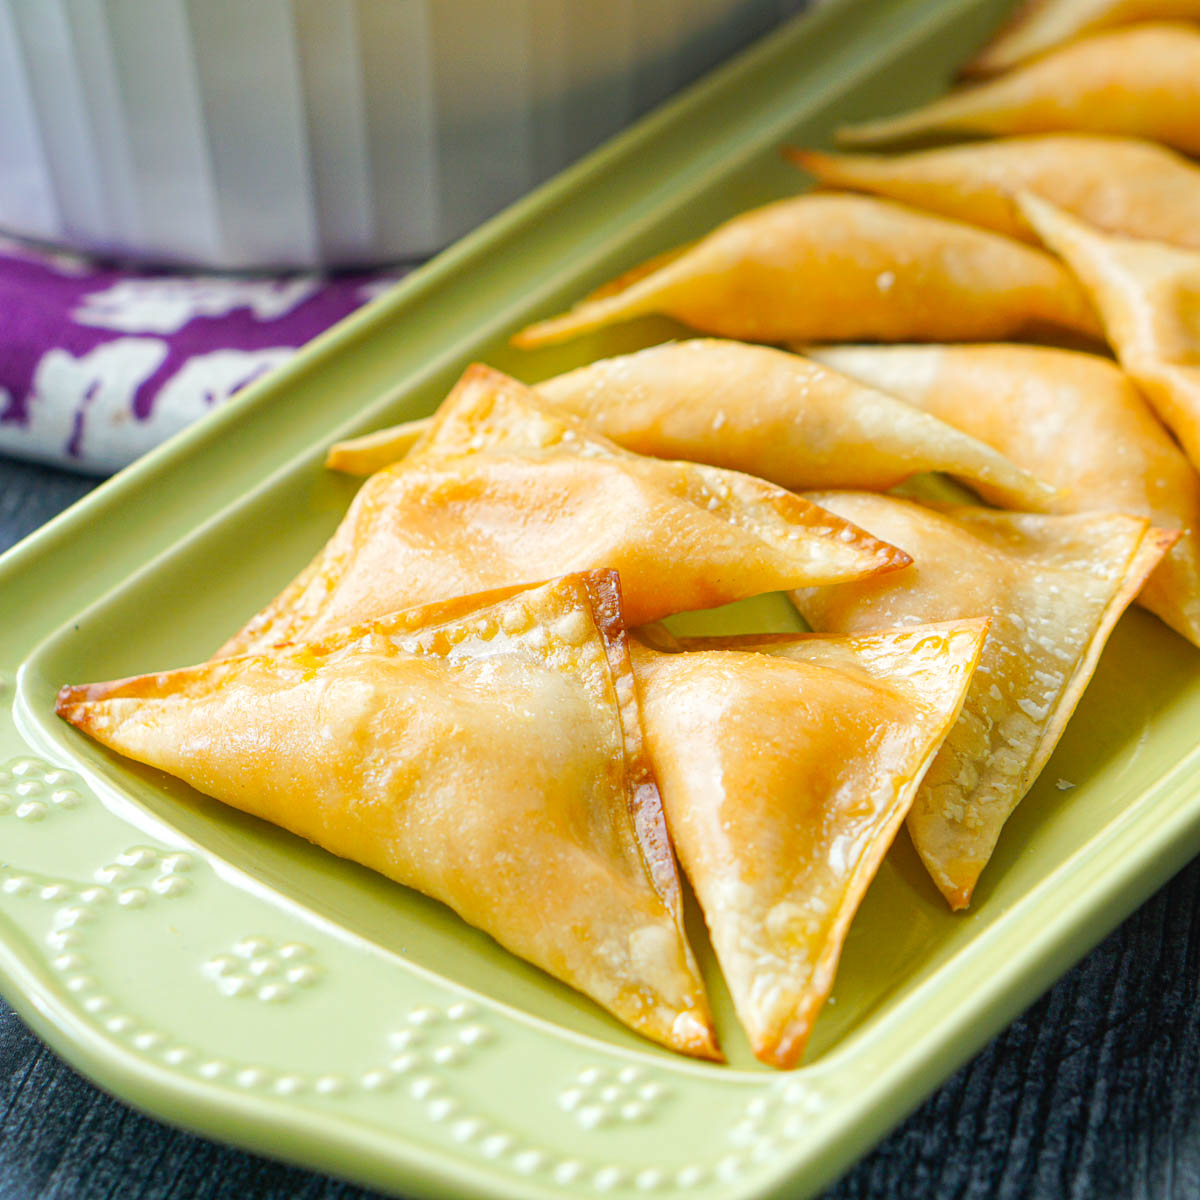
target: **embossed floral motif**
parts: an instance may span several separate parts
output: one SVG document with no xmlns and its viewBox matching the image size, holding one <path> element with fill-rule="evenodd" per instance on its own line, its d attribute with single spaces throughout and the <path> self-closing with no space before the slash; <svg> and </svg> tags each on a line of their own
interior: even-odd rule
<svg viewBox="0 0 1200 1200">
<path fill-rule="evenodd" d="M 309 988 L 321 978 L 322 968 L 313 961 L 314 953 L 312 947 L 297 941 L 288 941 L 278 944 L 263 936 L 249 936 L 232 946 L 232 952 L 216 956 L 204 964 L 203 972 L 215 982 L 222 993 L 231 997 L 252 996 L 267 1004 L 289 1000 L 301 989 Z"/>
<path fill-rule="evenodd" d="M 42 820 L 54 814 L 73 810 L 83 804 L 83 791 L 81 781 L 74 773 L 54 766 L 40 758 L 26 756 L 12 759 L 0 766 L 0 817 L 12 815 L 20 821 L 34 822 Z"/>
<path fill-rule="evenodd" d="M 129 848 L 117 856 L 116 860 L 98 869 L 94 874 L 96 882 L 114 887 L 116 902 L 123 908 L 129 909 L 142 907 L 152 894 L 170 899 L 181 897 L 189 891 L 191 886 L 189 875 L 193 865 L 191 856 L 184 852 L 170 852 L 139 844 Z"/>
<path fill-rule="evenodd" d="M 643 1070 L 636 1066 L 629 1065 L 620 1068 L 588 1067 L 578 1073 L 572 1085 L 561 1092 L 558 1098 L 559 1106 L 565 1111 L 571 1113 L 583 1128 L 590 1129 L 615 1122 L 639 1122 L 656 1115 L 671 1094 L 663 1083 L 648 1078 Z"/>
</svg>

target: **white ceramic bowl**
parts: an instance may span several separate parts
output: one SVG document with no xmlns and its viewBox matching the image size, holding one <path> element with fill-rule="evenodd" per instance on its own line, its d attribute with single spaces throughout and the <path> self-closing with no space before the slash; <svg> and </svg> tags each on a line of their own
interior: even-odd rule
<svg viewBox="0 0 1200 1200">
<path fill-rule="evenodd" d="M 367 264 L 425 255 L 455 238 L 798 7 L 800 0 L 0 0 L 0 230 L 115 257 L 229 268 Z"/>
</svg>

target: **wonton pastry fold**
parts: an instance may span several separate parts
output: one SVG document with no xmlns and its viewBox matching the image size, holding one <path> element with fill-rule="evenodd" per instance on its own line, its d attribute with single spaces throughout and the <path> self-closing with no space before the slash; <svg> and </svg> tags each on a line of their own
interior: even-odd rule
<svg viewBox="0 0 1200 1200">
<path fill-rule="evenodd" d="M 998 78 L 956 91 L 917 110 L 840 129 L 837 138 L 845 144 L 873 144 L 937 132 L 964 132 L 1005 135 L 1056 132 L 1085 132 L 1121 134 L 1163 142 L 1187 153 L 1200 153 L 1200 33 L 1200 29 L 1188 23 L 1146 23 L 1099 33 L 1070 44 Z"/>
<path fill-rule="evenodd" d="M 599 361 L 536 385 L 538 396 L 557 410 L 572 414 L 628 450 L 655 457 L 700 462 L 757 476 L 786 488 L 841 487 L 885 490 L 922 471 L 945 471 L 967 481 L 978 481 L 1004 496 L 1013 507 L 1037 507 L 1049 500 L 1052 490 L 984 444 L 910 406 L 807 359 L 767 347 L 711 338 L 652 346 L 637 353 Z M 365 475 L 403 457 L 430 425 L 429 419 L 405 424 L 332 447 L 326 464 Z"/>
<path fill-rule="evenodd" d="M 1171 428 L 1194 464 L 1200 469 L 1200 253 L 1161 243 L 1102 234 L 1037 197 L 1023 192 L 1019 199 L 1024 213 L 1049 247 L 1066 261 L 1091 295 L 1122 366 L 1132 376 L 1165 423 Z"/>
<path fill-rule="evenodd" d="M 678 611 L 717 606 L 738 598 L 794 586 L 848 579 L 905 565 L 909 558 L 786 490 L 748 476 L 690 463 L 660 461 L 625 452 L 569 416 L 554 412 L 522 384 L 486 367 L 469 368 L 410 457 L 367 479 L 335 534 L 306 570 L 219 652 L 237 655 L 300 636 L 311 637 L 417 603 L 546 578 L 559 573 L 609 567 L 620 570 L 626 618 L 632 626 Z"/>
<path fill-rule="evenodd" d="M 517 346 L 534 347 L 558 342 L 617 322 L 652 313 L 665 314 L 704 332 L 750 341 L 917 340 L 985 340 L 1007 337 L 1040 326 L 1055 326 L 1091 335 L 1097 332 L 1095 318 L 1073 280 L 1048 256 L 1005 238 L 875 198 L 837 193 L 811 193 L 771 204 L 733 218 L 696 243 L 650 261 L 603 288 L 565 314 L 528 327 L 512 339 Z"/>
<path fill-rule="evenodd" d="M 1046 763 L 1091 676 L 1111 629 L 1177 535 L 1151 528 L 1145 519 L 1117 514 L 1042 516 L 960 507 L 936 511 L 908 501 L 866 493 L 820 493 L 819 502 L 909 549 L 915 565 L 889 579 L 795 593 L 796 606 L 815 629 L 846 634 L 969 616 L 989 616 L 992 624 L 960 717 L 926 775 L 907 821 L 912 839 L 932 878 L 955 910 L 966 906 L 1004 823 Z"/>
<path fill-rule="evenodd" d="M 840 371 L 893 394 L 988 443 L 1059 489 L 1054 498 L 1036 507 L 1053 512 L 1119 511 L 1148 517 L 1156 526 L 1181 530 L 1183 534 L 1146 583 L 1137 599 L 1194 644 L 1200 645 L 1200 478 L 1127 376 L 1106 358 L 1069 351 L 1018 345 L 847 347 L 818 347 L 814 355 Z M 986 501 L 1016 508 L 983 483 L 976 486 Z"/>
<path fill-rule="evenodd" d="M 646 741 L 662 793 L 672 839 L 704 913 L 725 978 L 757 1058 L 782 1069 L 796 1065 L 832 984 L 849 924 L 912 802 L 922 775 L 957 716 L 987 629 L 982 619 L 857 637 L 796 636 L 689 640 L 683 653 L 661 653 L 630 643 L 641 698 Z"/>
<path fill-rule="evenodd" d="M 991 74 L 1003 71 L 1083 34 L 1109 27 L 1147 20 L 1178 19 L 1200 19 L 1200 0 L 1025 0 L 1010 20 L 968 65 L 967 72 L 973 74 Z"/>
<path fill-rule="evenodd" d="M 637 703 L 614 572 L 564 578 L 502 599 L 471 597 L 336 632 L 321 641 L 291 644 L 256 655 L 115 682 L 62 689 L 58 714 L 119 753 L 175 774 L 197 789 L 440 900 L 514 952 L 590 996 L 640 1033 L 686 1053 L 718 1058 L 705 994 L 683 932 L 679 889 L 657 790 L 644 760 Z"/>
<path fill-rule="evenodd" d="M 1200 169 L 1164 146 L 1134 138 L 1081 134 L 1046 134 L 961 144 L 896 155 L 844 154 L 794 149 L 788 155 L 825 185 L 875 193 L 1035 244 L 1039 240 L 1016 206 L 1015 195 L 1022 190 L 1032 191 L 1105 230 L 1200 248 Z"/>
</svg>

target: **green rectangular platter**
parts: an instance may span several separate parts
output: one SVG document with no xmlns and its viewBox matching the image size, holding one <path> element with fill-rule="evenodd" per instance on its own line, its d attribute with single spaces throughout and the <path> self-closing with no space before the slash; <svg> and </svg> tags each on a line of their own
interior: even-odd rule
<svg viewBox="0 0 1200 1200">
<path fill-rule="evenodd" d="M 322 470 L 323 451 L 334 438 L 431 412 L 466 363 L 479 358 L 531 381 L 598 357 L 677 335 L 678 326 L 648 320 L 536 355 L 507 348 L 510 332 L 654 252 L 696 236 L 734 212 L 797 190 L 803 180 L 779 158 L 781 143 L 821 144 L 840 121 L 897 110 L 934 95 L 1005 14 L 1007 0 L 843 0 L 798 20 L 439 257 L 216 413 L 109 482 L 0 560 L 0 989 L 36 1032 L 82 1071 L 128 1103 L 204 1134 L 413 1197 L 803 1197 L 829 1182 L 1200 848 L 1200 656 L 1141 610 L 1125 615 L 1055 756 L 1009 825 L 969 913 L 950 915 L 902 835 L 865 899 L 804 1067 L 782 1075 L 757 1066 L 745 1045 L 695 913 L 691 915 L 730 1065 L 687 1062 L 638 1039 L 589 1002 L 507 954 L 438 905 L 99 749 L 51 715 L 57 687 L 198 661 L 297 572 L 338 523 L 356 485 Z M 795 627 L 796 618 L 779 596 L 682 620 L 691 631 Z"/>
</svg>

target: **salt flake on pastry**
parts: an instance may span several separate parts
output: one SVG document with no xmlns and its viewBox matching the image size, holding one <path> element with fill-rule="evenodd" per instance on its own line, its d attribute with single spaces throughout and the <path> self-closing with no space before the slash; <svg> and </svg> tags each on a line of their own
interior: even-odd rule
<svg viewBox="0 0 1200 1200">
<path fill-rule="evenodd" d="M 1094 355 L 1041 347 L 1006 345 L 876 347 L 865 345 L 822 347 L 812 351 L 818 359 L 970 433 L 1057 488 L 1055 496 L 1035 506 L 1048 512 L 1120 511 L 1148 517 L 1155 526 L 1181 530 L 1181 537 L 1148 579 L 1137 599 L 1190 641 L 1200 646 L 1200 477 L 1125 373 L 1109 360 Z M 1019 508 L 982 481 L 975 486 L 987 502 Z"/>
<path fill-rule="evenodd" d="M 1104 230 L 1200 248 L 1200 168 L 1164 146 L 1134 138 L 1083 134 L 1045 134 L 974 142 L 895 155 L 849 154 L 794 149 L 788 155 L 824 185 L 874 193 L 1036 244 L 1038 238 L 1015 204 L 1016 193 L 1028 189 Z"/>
<path fill-rule="evenodd" d="M 105 746 L 177 776 L 203 792 L 438 899 L 519 955 L 595 999 L 635 1030 L 678 1051 L 719 1058 L 704 990 L 683 933 L 679 890 L 657 790 L 646 764 L 615 574 L 568 577 L 500 599 L 472 598 L 379 620 L 269 652 L 115 682 L 62 689 L 58 713 Z"/>
<path fill-rule="evenodd" d="M 1178 534 L 1153 529 L 1144 518 L 1115 514 L 1043 516 L 960 507 L 937 511 L 909 501 L 866 493 L 818 493 L 818 502 L 908 549 L 915 564 L 891 579 L 800 591 L 793 596 L 804 617 L 818 630 L 854 634 L 890 627 L 975 616 L 991 617 L 991 627 L 961 714 L 926 775 L 907 821 L 913 842 L 934 881 L 954 909 L 966 907 L 1005 822 L 1044 766 L 1085 688 L 1112 628 Z"/>
<path fill-rule="evenodd" d="M 796 1065 L 831 988 L 848 927 L 912 801 L 922 775 L 958 714 L 987 626 L 981 619 L 854 637 L 797 636 L 684 640 L 684 653 L 660 653 L 632 642 L 633 662 L 642 700 L 646 738 L 676 848 L 702 909 L 737 1012 L 757 1058 L 782 1069 Z"/>
<path fill-rule="evenodd" d="M 552 344 L 621 321 L 653 313 L 668 315 L 703 332 L 749 341 L 918 340 L 974 340 L 1003 338 L 1049 326 L 1090 335 L 1098 331 L 1094 316 L 1073 280 L 1047 255 L 1007 239 L 887 201 L 841 193 L 814 193 L 780 201 L 735 217 L 693 245 L 662 257 L 601 289 L 567 313 L 530 326 L 512 339 L 522 348 Z"/>
<path fill-rule="evenodd" d="M 576 420 L 551 409 L 524 385 L 486 367 L 470 368 L 408 457 L 367 480 L 329 543 L 291 585 L 220 650 L 222 654 L 242 653 L 300 636 L 313 637 L 338 627 L 435 599 L 544 579 L 560 573 L 610 567 L 619 569 L 629 624 L 638 624 L 680 611 L 718 606 L 737 598 L 902 567 L 909 557 L 794 494 L 757 478 L 696 464 L 656 460 L 623 451 Z"/>
<path fill-rule="evenodd" d="M 828 487 L 885 490 L 922 471 L 944 471 L 970 483 L 984 483 L 1015 507 L 1032 508 L 1048 502 L 1053 490 L 981 442 L 911 406 L 805 358 L 767 347 L 714 339 L 697 339 L 651 347 L 633 354 L 601 360 L 534 386 L 540 398 L 557 410 L 570 414 L 626 449 L 656 458 L 683 459 L 752 474 L 789 489 Z M 326 465 L 365 475 L 403 457 L 431 425 L 427 418 L 333 446 Z"/>
<path fill-rule="evenodd" d="M 950 132 L 1010 135 L 1055 132 L 1083 132 L 1121 134 L 1162 142 L 1190 154 L 1200 153 L 1200 30 L 1187 22 L 1163 22 L 1134 25 L 1095 34 L 1067 45 L 995 79 L 958 90 L 915 111 L 843 128 L 837 136 L 845 144 L 874 144 L 934 133 Z"/>
</svg>

